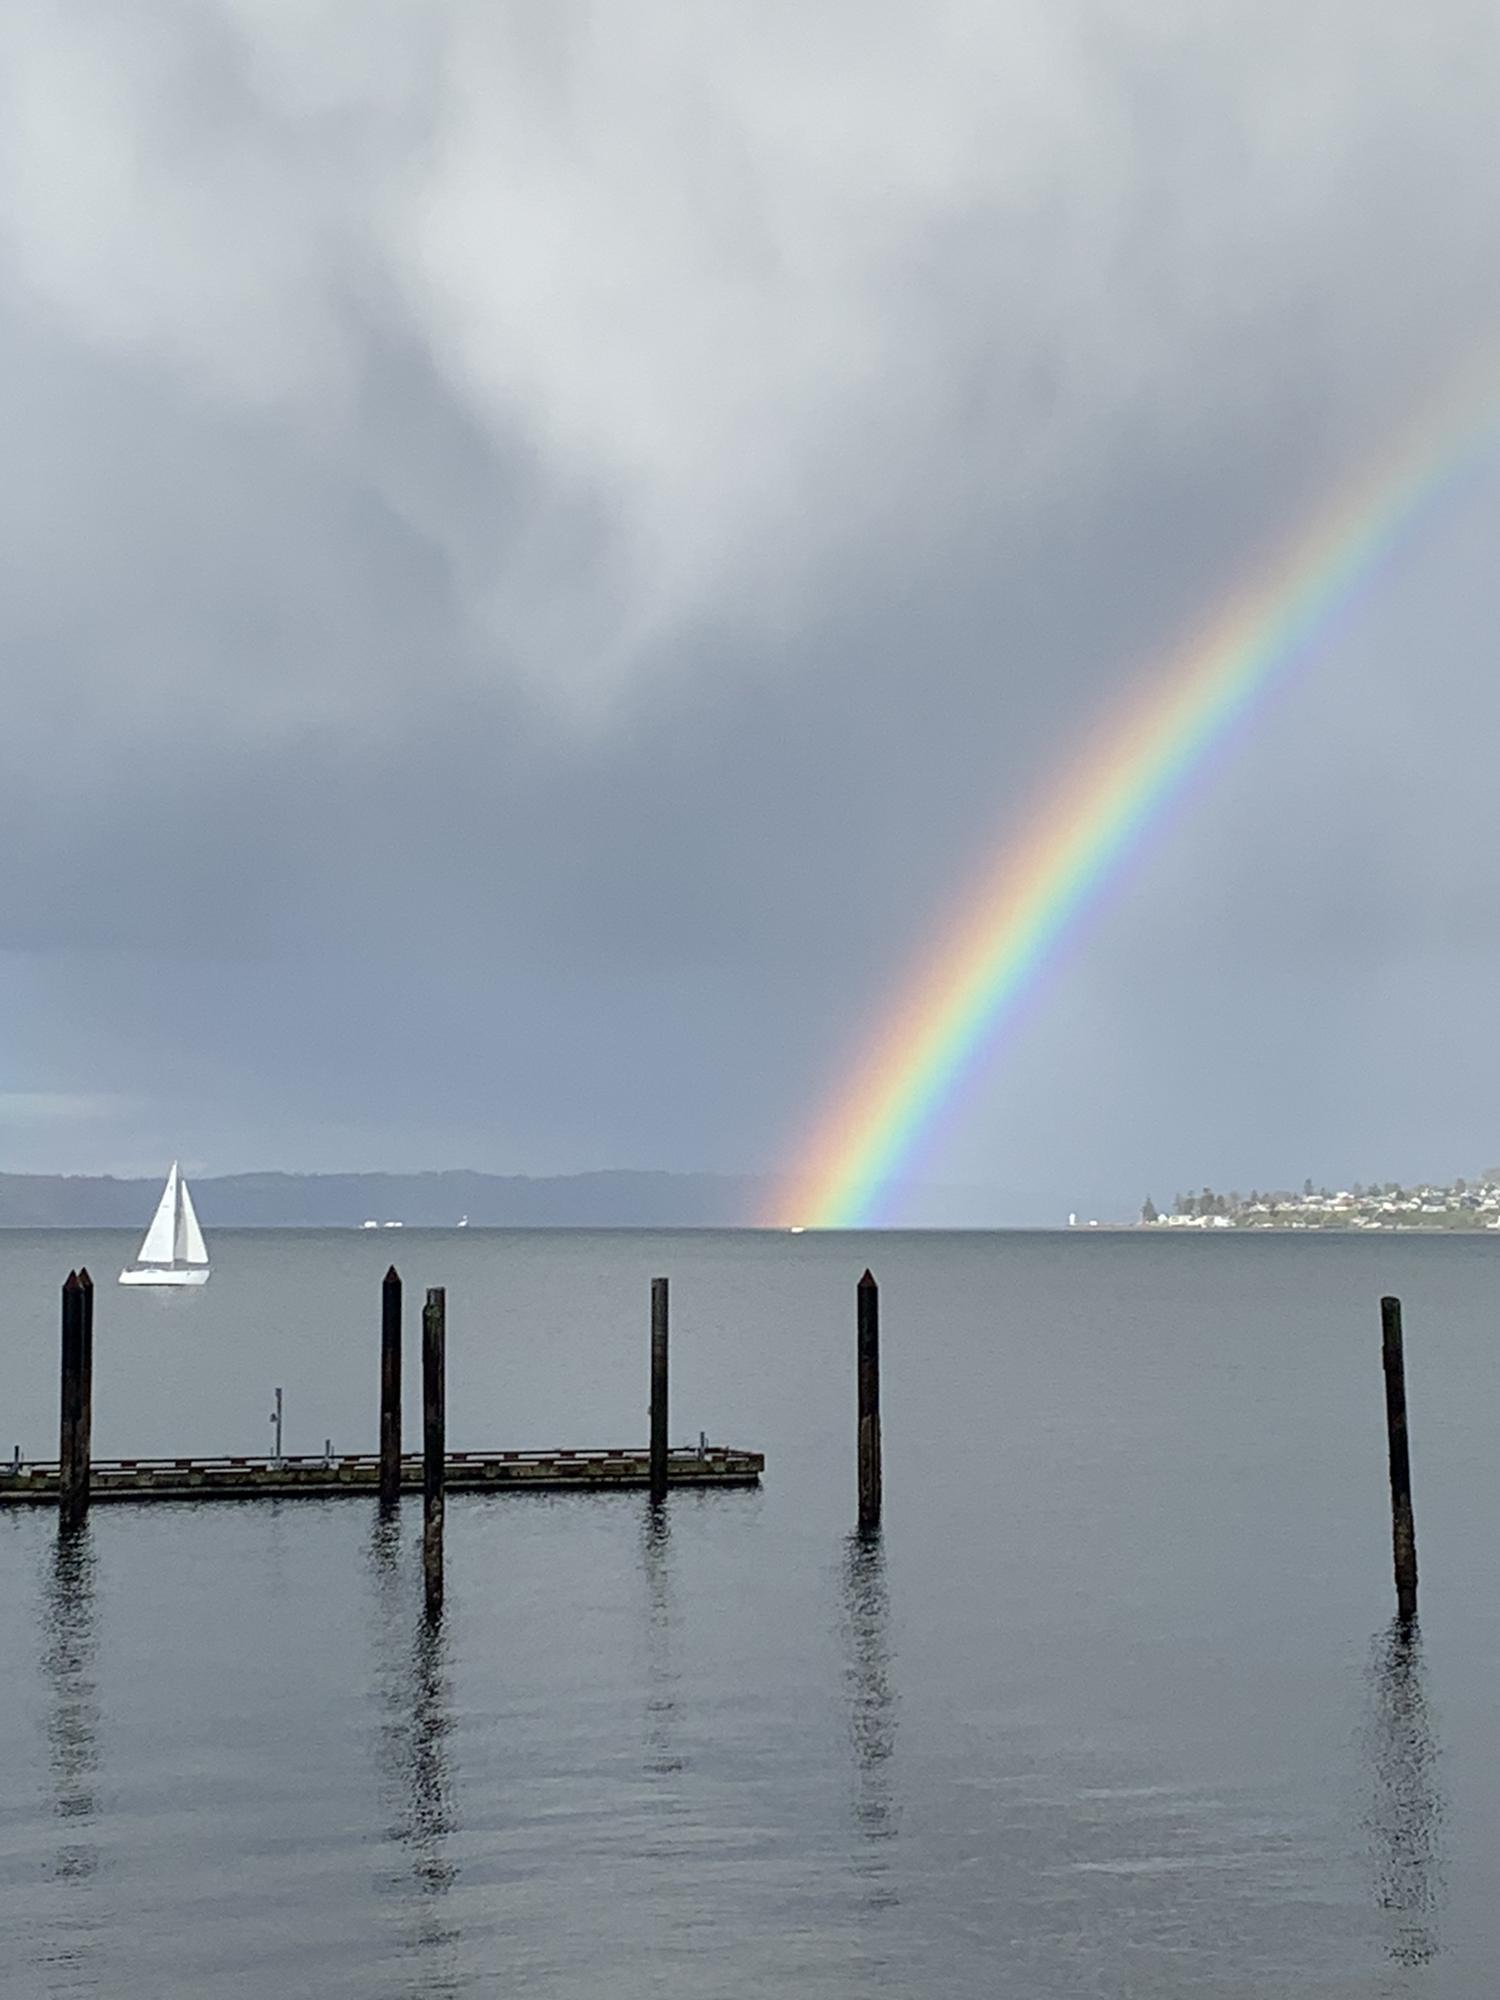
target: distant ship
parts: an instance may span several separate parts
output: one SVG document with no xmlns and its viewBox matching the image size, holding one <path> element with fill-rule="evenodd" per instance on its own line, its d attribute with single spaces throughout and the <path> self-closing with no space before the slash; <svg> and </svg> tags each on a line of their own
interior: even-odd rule
<svg viewBox="0 0 1500 2000">
<path fill-rule="evenodd" d="M 175 1286 L 202 1286 L 211 1276 L 208 1254 L 186 1181 L 174 1160 L 153 1220 L 143 1241 L 135 1264 L 121 1271 L 118 1282 L 128 1285 Z"/>
</svg>

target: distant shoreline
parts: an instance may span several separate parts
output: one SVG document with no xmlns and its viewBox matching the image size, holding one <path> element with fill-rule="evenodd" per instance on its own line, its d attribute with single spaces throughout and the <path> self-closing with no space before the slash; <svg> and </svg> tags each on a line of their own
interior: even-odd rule
<svg viewBox="0 0 1500 2000">
<path fill-rule="evenodd" d="M 625 1170 L 536 1178 L 450 1170 L 410 1174 L 331 1174 L 257 1173 L 214 1177 L 192 1173 L 195 1202 L 204 1228 L 361 1228 L 366 1224 L 456 1228 L 466 1216 L 471 1227 L 727 1227 L 764 1210 L 768 1185 L 757 1177 Z M 160 1178 L 0 1174 L 0 1227 L 143 1229 L 160 1197 Z"/>
<path fill-rule="evenodd" d="M 1286 1190 L 1218 1193 L 1207 1186 L 1196 1194 L 1177 1195 L 1169 1212 L 1160 1212 L 1148 1194 L 1136 1225 L 1153 1230 L 1277 1230 L 1285 1232 L 1474 1233 L 1500 1229 L 1500 1168 L 1488 1168 L 1472 1182 L 1461 1176 L 1446 1184 L 1387 1182 L 1333 1190 L 1304 1181 L 1300 1193 Z"/>
</svg>

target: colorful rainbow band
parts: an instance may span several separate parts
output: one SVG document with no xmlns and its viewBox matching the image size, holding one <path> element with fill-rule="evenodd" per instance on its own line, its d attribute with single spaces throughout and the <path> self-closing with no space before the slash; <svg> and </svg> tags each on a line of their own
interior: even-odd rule
<svg viewBox="0 0 1500 2000">
<path fill-rule="evenodd" d="M 1243 589 L 1122 710 L 1051 795 L 1018 840 L 1004 848 L 907 989 L 801 1151 L 763 1222 L 833 1228 L 870 1226 L 884 1219 L 884 1205 L 939 1119 L 1074 930 L 1208 756 L 1285 669 L 1305 654 L 1341 605 L 1373 574 L 1398 538 L 1490 443 L 1494 371 L 1487 368 L 1482 398 L 1460 389 L 1348 491 L 1250 588 Z"/>
</svg>

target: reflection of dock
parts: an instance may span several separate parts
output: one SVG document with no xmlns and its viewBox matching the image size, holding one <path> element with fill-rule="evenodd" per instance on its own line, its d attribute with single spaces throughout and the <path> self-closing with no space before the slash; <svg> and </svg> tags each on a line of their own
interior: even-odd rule
<svg viewBox="0 0 1500 2000">
<path fill-rule="evenodd" d="M 379 1455 L 316 1455 L 275 1458 L 233 1457 L 94 1460 L 90 1470 L 93 1502 L 366 1496 L 378 1493 Z M 509 1452 L 458 1452 L 445 1455 L 445 1484 L 448 1492 L 597 1491 L 644 1489 L 651 1483 L 648 1451 L 622 1448 Z M 679 1448 L 669 1453 L 668 1476 L 671 1487 L 747 1487 L 757 1485 L 764 1466 L 764 1454 L 725 1446 Z M 59 1465 L 55 1463 L 0 1465 L 0 1505 L 58 1502 Z M 423 1459 L 414 1453 L 401 1459 L 401 1490 L 422 1491 Z"/>
</svg>

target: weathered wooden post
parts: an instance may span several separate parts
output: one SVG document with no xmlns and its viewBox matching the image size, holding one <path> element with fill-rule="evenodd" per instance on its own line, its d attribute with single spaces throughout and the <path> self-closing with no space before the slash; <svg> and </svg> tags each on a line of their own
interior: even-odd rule
<svg viewBox="0 0 1500 2000">
<path fill-rule="evenodd" d="M 91 1498 L 92 1403 L 92 1374 L 94 1318 L 94 1284 L 86 1267 L 80 1267 L 78 1274 L 81 1326 L 78 1460 L 83 1512 L 87 1511 Z"/>
<path fill-rule="evenodd" d="M 59 1435 L 59 1521 L 65 1527 L 77 1526 L 86 1514 L 88 1502 L 87 1459 L 83 1452 L 84 1298 L 77 1272 L 70 1271 L 61 1291 L 61 1361 Z"/>
<path fill-rule="evenodd" d="M 1392 1514 L 1394 1570 L 1399 1619 L 1411 1620 L 1417 1610 L 1417 1567 L 1412 1500 L 1404 1374 L 1404 1354 L 1401 1301 L 1388 1295 L 1381 1300 L 1384 1369 Z"/>
<path fill-rule="evenodd" d="M 393 1264 L 388 1270 L 382 1285 L 382 1315 L 379 1446 L 380 1454 L 379 1501 L 382 1508 L 391 1509 L 399 1502 L 400 1488 L 402 1432 L 402 1282 Z"/>
<path fill-rule="evenodd" d="M 669 1281 L 664 1277 L 653 1279 L 651 1293 L 650 1446 L 650 1500 L 654 1506 L 666 1498 L 668 1479 L 669 1372 Z"/>
<path fill-rule="evenodd" d="M 59 1494 L 64 1503 L 73 1466 L 77 1400 L 77 1383 L 80 1359 L 79 1350 L 78 1284 L 76 1270 L 70 1270 L 62 1287 L 60 1328 L 61 1336 L 59 1426 Z"/>
<path fill-rule="evenodd" d="M 423 1563 L 426 1607 L 429 1615 L 436 1615 L 442 1609 L 445 1458 L 445 1287 L 428 1288 L 423 1315 L 423 1390 L 424 1502 Z"/>
<path fill-rule="evenodd" d="M 873 1529 L 880 1524 L 882 1508 L 882 1479 L 879 1370 L 879 1289 L 868 1268 L 857 1286 L 858 1524 L 861 1530 Z"/>
</svg>

